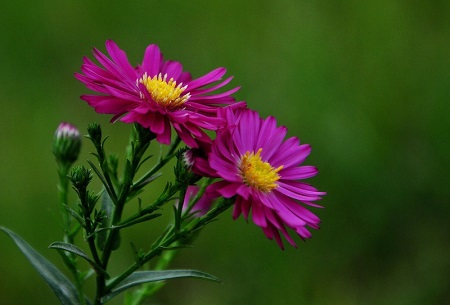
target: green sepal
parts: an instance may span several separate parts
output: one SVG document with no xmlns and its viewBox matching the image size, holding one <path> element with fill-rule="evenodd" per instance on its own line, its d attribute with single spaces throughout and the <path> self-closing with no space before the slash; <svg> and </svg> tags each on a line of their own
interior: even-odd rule
<svg viewBox="0 0 450 305">
<path fill-rule="evenodd" d="M 122 292 L 132 287 L 142 284 L 151 282 L 162 281 L 179 278 L 192 278 L 203 279 L 218 282 L 221 280 L 213 276 L 206 273 L 194 270 L 166 270 L 164 271 L 141 271 L 135 272 L 128 277 L 124 280 L 120 282 L 117 286 L 112 289 L 110 293 L 104 296 L 101 300 L 102 304 L 107 302 Z"/>
<path fill-rule="evenodd" d="M 14 242 L 36 270 L 46 282 L 59 300 L 64 305 L 79 305 L 78 296 L 75 286 L 70 282 L 64 274 L 51 263 L 30 246 L 23 239 L 13 232 L 1 226 L 0 229 L 6 233 Z M 86 298 L 86 303 L 90 305 L 92 303 Z"/>
<path fill-rule="evenodd" d="M 50 247 L 48 248 L 60 250 L 67 251 L 76 255 L 84 259 L 93 267 L 97 274 L 98 273 L 104 275 L 108 280 L 109 276 L 105 270 L 98 264 L 89 257 L 83 250 L 72 244 L 63 242 L 54 242 L 48 246 Z"/>
</svg>

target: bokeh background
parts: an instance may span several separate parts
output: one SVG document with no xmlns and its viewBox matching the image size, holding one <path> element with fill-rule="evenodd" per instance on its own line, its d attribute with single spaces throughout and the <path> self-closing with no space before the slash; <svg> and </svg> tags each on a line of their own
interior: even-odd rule
<svg viewBox="0 0 450 305">
<path fill-rule="evenodd" d="M 222 65 L 235 77 L 232 84 L 242 86 L 236 97 L 247 102 L 263 116 L 274 115 L 282 125 L 288 126 L 290 134 L 313 146 L 313 152 L 306 162 L 317 166 L 321 173 L 310 182 L 328 194 L 322 202 L 326 209 L 314 211 L 323 219 L 321 230 L 313 232 L 313 238 L 305 243 L 298 239 L 299 248 L 282 251 L 254 225 L 243 220 L 232 221 L 230 213 L 225 213 L 200 236 L 194 248 L 183 251 L 174 262 L 174 267 L 199 269 L 222 278 L 222 284 L 193 280 L 177 280 L 168 284 L 150 304 L 234 304 L 257 305 L 280 304 L 446 304 L 450 298 L 450 157 L 450 2 L 442 0 L 415 1 L 397 0 L 363 1 L 252 0 L 248 1 L 126 1 L 125 0 L 2 1 L 0 12 L 0 121 L 1 139 L 0 162 L 0 224 L 17 232 L 45 256 L 61 267 L 60 258 L 54 250 L 47 249 L 48 244 L 61 239 L 56 192 L 57 177 L 51 151 L 53 133 L 60 121 L 69 121 L 85 132 L 88 123 L 99 122 L 110 137 L 107 148 L 121 156 L 129 133 L 129 125 L 109 123 L 109 117 L 95 114 L 78 96 L 89 91 L 72 76 L 80 67 L 82 58 L 95 46 L 104 51 L 105 39 L 113 39 L 125 50 L 132 64 L 140 63 L 145 47 L 151 43 L 158 43 L 166 58 L 180 61 L 196 77 Z M 2 304 L 58 304 L 57 300 L 19 251 L 4 234 L 0 234 L 0 299 Z M 124 236 L 144 248 L 163 227 L 164 222 L 155 221 L 154 225 L 141 225 L 127 231 Z M 117 272 L 129 265 L 132 251 L 126 247 L 113 261 Z M 78 164 L 85 164 L 92 148 L 86 140 Z"/>
</svg>

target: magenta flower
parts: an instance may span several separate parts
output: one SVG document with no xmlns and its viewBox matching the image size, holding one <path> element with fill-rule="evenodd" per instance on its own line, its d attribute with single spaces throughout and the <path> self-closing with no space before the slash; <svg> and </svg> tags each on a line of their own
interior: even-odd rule
<svg viewBox="0 0 450 305">
<path fill-rule="evenodd" d="M 275 117 L 260 118 L 257 112 L 248 109 L 241 112 L 239 116 L 234 115 L 231 111 L 225 113 L 229 122 L 236 121 L 234 125 L 217 132 L 217 136 L 211 147 L 209 158 L 210 167 L 215 171 L 215 176 L 223 179 L 209 186 L 207 193 L 228 198 L 236 196 L 236 200 L 232 218 L 237 219 L 242 213 L 247 220 L 251 209 L 253 222 L 260 227 L 269 239 L 275 239 L 281 248 L 284 248 L 279 232 L 294 246 L 297 246 L 287 231 L 286 226 L 292 229 L 303 239 L 311 238 L 311 234 L 306 227 L 318 229 L 320 219 L 303 206 L 321 207 L 313 202 L 319 200 L 321 195 L 326 194 L 303 182 L 298 181 L 315 176 L 318 172 L 314 166 L 301 166 L 311 150 L 310 145 L 304 144 L 300 145 L 299 139 L 295 137 L 290 138 L 284 141 L 287 131 L 286 127 L 277 127 Z"/>
<path fill-rule="evenodd" d="M 220 107 L 233 104 L 235 100 L 231 95 L 237 91 L 239 87 L 220 93 L 210 94 L 230 83 L 232 76 L 218 83 L 226 73 L 226 68 L 218 68 L 197 79 L 192 79 L 190 73 L 184 71 L 181 63 L 164 59 L 157 45 L 149 45 L 146 49 L 142 63 L 136 67 L 131 66 L 124 51 L 119 48 L 113 41 L 109 40 L 105 43 L 109 58 L 94 47 L 93 55 L 103 67 L 97 65 L 85 56 L 82 67 L 82 74 L 76 73 L 75 77 L 82 82 L 90 89 L 103 95 L 83 95 L 82 98 L 99 113 L 114 114 L 112 121 L 120 120 L 126 123 L 138 123 L 155 133 L 158 141 L 164 144 L 171 144 L 171 125 L 187 146 L 196 147 L 197 142 L 193 139 L 209 142 L 209 138 L 203 130 L 216 130 L 225 124 L 224 120 L 217 117 L 217 112 Z"/>
</svg>

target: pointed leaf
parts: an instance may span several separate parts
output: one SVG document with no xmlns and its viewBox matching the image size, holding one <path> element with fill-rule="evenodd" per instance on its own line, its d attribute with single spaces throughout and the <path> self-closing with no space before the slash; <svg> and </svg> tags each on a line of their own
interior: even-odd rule
<svg viewBox="0 0 450 305">
<path fill-rule="evenodd" d="M 20 237 L 16 234 L 8 229 L 0 227 L 14 242 L 46 282 L 63 305 L 78 305 L 79 303 L 76 289 L 72 283 L 67 278 L 64 274 L 46 259 L 37 252 Z M 91 304 L 87 299 L 87 304 Z"/>
<path fill-rule="evenodd" d="M 97 273 L 100 273 L 106 276 L 106 278 L 109 278 L 109 276 L 104 269 L 89 257 L 83 250 L 72 244 L 63 242 L 55 242 L 51 244 L 50 243 L 49 248 L 54 249 L 62 250 L 70 252 L 83 258 L 92 266 Z"/>
<path fill-rule="evenodd" d="M 131 221 L 126 222 L 122 224 L 119 223 L 117 226 L 113 226 L 113 228 L 125 228 L 139 223 L 148 221 L 161 216 L 163 215 L 159 213 L 155 213 L 157 214 L 145 215 L 139 218 L 135 219 Z"/>
<path fill-rule="evenodd" d="M 142 181 L 137 182 L 137 183 L 132 186 L 131 191 L 133 192 L 137 191 L 141 189 L 148 184 L 155 180 L 161 176 L 162 176 L 162 173 L 157 173 L 153 175 Z"/>
<path fill-rule="evenodd" d="M 114 198 L 116 198 L 115 195 L 114 190 L 110 188 L 108 182 L 99 170 L 94 164 L 94 163 L 89 160 L 86 160 L 102 182 L 108 194 Z"/>
<path fill-rule="evenodd" d="M 86 226 L 85 220 L 74 210 L 67 205 L 64 205 L 64 207 L 79 223 L 84 229 Z"/>
<path fill-rule="evenodd" d="M 178 278 L 194 278 L 210 280 L 216 282 L 220 282 L 220 280 L 213 276 L 206 273 L 194 270 L 167 270 L 163 271 L 141 271 L 135 272 L 125 279 L 112 289 L 111 293 L 107 294 L 101 299 L 102 303 L 105 303 L 127 289 L 135 286 L 140 284 L 158 281 L 163 281 Z"/>
<path fill-rule="evenodd" d="M 110 226 L 110 223 L 114 207 L 114 205 L 108 193 L 104 192 L 102 195 L 101 204 L 101 208 L 105 213 L 105 217 L 103 218 L 99 227 L 102 228 L 106 228 Z M 96 243 L 98 247 L 103 252 L 106 242 L 107 237 L 109 233 L 105 231 L 103 232 L 100 231 L 96 236 Z"/>
</svg>

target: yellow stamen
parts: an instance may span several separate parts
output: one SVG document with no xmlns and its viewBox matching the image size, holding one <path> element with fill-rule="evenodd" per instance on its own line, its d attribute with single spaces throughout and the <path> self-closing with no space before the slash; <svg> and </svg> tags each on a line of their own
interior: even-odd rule
<svg viewBox="0 0 450 305">
<path fill-rule="evenodd" d="M 262 147 L 256 153 L 247 151 L 241 158 L 240 166 L 239 167 L 241 176 L 245 184 L 249 186 L 254 187 L 266 193 L 269 192 L 278 186 L 276 182 L 280 179 L 280 175 L 278 173 L 284 166 L 280 166 L 277 168 L 272 167 L 270 163 L 262 161 L 261 157 Z"/>
<path fill-rule="evenodd" d="M 182 93 L 187 89 L 187 85 L 183 87 L 183 83 L 177 84 L 172 77 L 167 82 L 167 73 L 163 77 L 161 73 L 160 73 L 152 78 L 147 76 L 146 72 L 142 78 L 137 81 L 144 85 L 150 94 L 153 100 L 161 106 L 171 111 L 173 111 L 182 108 L 184 103 L 190 98 L 190 94 L 188 93 L 182 96 Z"/>
</svg>

